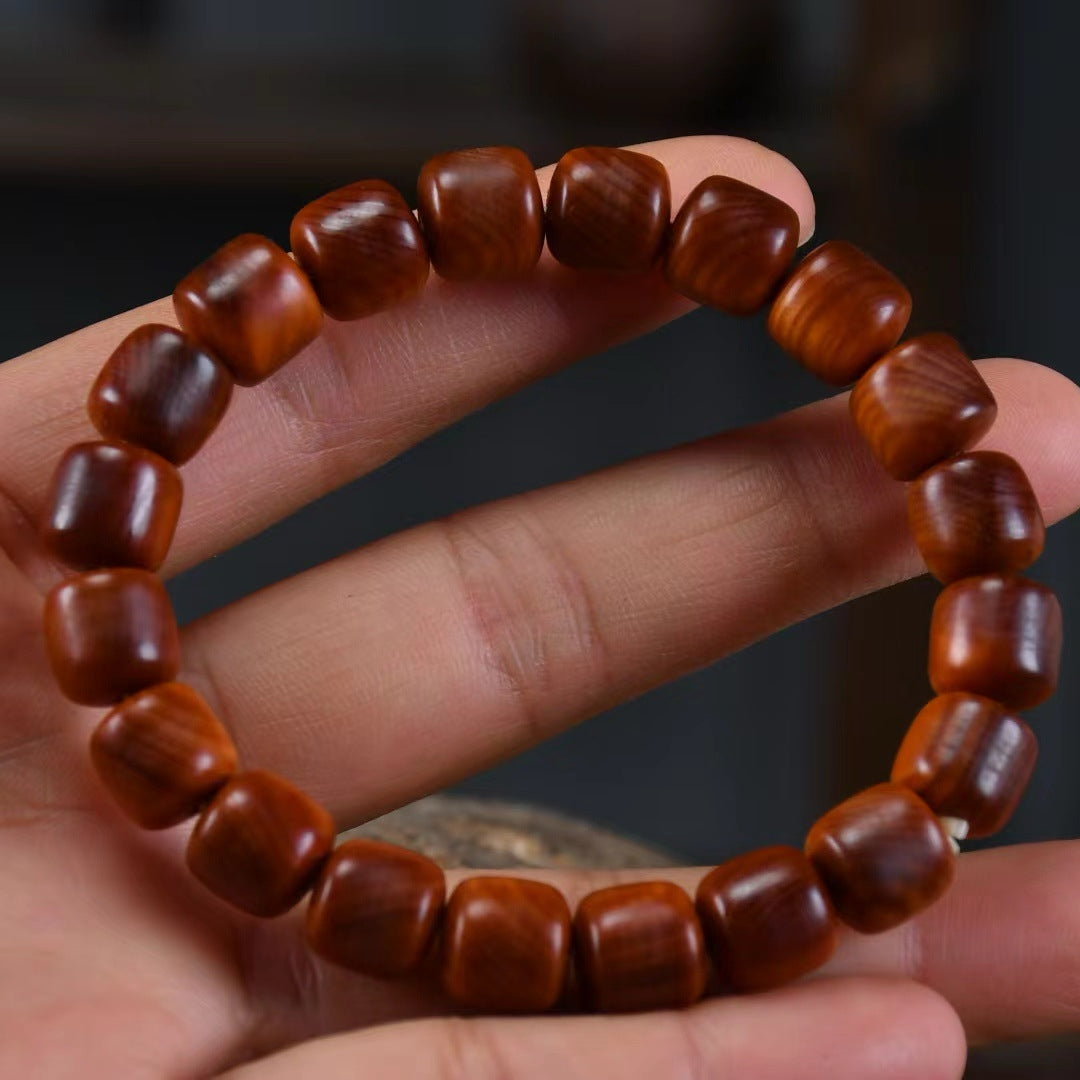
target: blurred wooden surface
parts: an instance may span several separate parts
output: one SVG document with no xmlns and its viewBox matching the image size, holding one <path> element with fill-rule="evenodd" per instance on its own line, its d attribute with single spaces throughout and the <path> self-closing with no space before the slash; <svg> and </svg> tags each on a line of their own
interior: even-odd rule
<svg viewBox="0 0 1080 1080">
<path fill-rule="evenodd" d="M 565 867 L 569 868 L 645 868 L 677 865 L 679 859 L 659 849 L 618 835 L 597 826 L 540 807 L 501 801 L 449 795 L 432 795 L 381 817 L 347 833 L 401 845 L 424 853 L 444 867 L 468 867 L 482 869 Z"/>
</svg>

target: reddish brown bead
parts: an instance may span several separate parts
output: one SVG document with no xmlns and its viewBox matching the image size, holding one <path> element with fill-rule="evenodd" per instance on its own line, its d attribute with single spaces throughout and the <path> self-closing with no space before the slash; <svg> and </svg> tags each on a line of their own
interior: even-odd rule
<svg viewBox="0 0 1080 1080">
<path fill-rule="evenodd" d="M 955 818 L 968 823 L 968 837 L 985 837 L 999 830 L 1011 817 L 1032 774 L 1037 755 L 1037 741 L 1029 726 L 989 699 L 970 694 L 950 693 L 933 699 L 918 713 L 901 746 L 891 772 L 892 781 L 913 789 L 938 815 Z"/>
<path fill-rule="evenodd" d="M 773 846 L 745 854 L 716 867 L 701 881 L 696 894 L 696 907 L 713 960 L 723 984 L 740 991 L 763 990 L 789 982 L 823 965 L 833 953 L 836 943 L 836 920 L 831 904 L 815 871 L 803 853 L 788 846 Z"/>
<path fill-rule="evenodd" d="M 826 887 L 839 916 L 860 933 L 875 933 L 894 927 L 934 902 L 946 891 L 955 873 L 955 860 L 948 838 L 933 813 L 910 789 L 894 784 L 881 784 L 864 791 L 834 807 L 812 826 L 804 848 Z"/>
<path fill-rule="evenodd" d="M 169 599 L 161 580 L 151 573 L 140 569 L 107 569 L 76 575 L 61 582 L 48 593 L 44 609 L 44 634 L 48 653 L 59 688 L 69 699 L 84 705 L 111 705 L 151 685 L 173 680 L 179 668 L 179 635 Z"/>
<path fill-rule="evenodd" d="M 311 278 L 325 310 L 337 320 L 353 320 L 368 316 L 415 296 L 425 284 L 429 270 L 428 255 L 423 235 L 405 200 L 395 188 L 379 179 L 356 182 L 318 198 L 301 209 L 292 220 L 289 239 L 297 260 Z"/>
<path fill-rule="evenodd" d="M 988 575 L 957 580 L 942 591 L 934 607 L 930 630 L 929 677 L 935 692 L 965 691 L 988 697 L 1012 709 L 1024 709 L 1039 704 L 1053 693 L 1058 679 L 1062 639 L 1062 619 L 1060 605 L 1052 591 L 1032 581 L 1008 575 Z"/>
<path fill-rule="evenodd" d="M 545 239 L 543 202 L 532 164 L 521 150 L 511 147 L 488 147 L 441 154 L 428 160 L 421 169 L 417 189 L 419 214 L 427 240 L 432 266 L 439 275 L 452 281 L 510 279 L 529 275 L 538 260 Z"/>
<path fill-rule="evenodd" d="M 194 815 L 237 769 L 237 753 L 231 738 L 205 701 L 193 690 L 181 683 L 166 683 L 149 688 L 121 702 L 100 723 L 90 741 L 91 756 L 98 775 L 124 812 L 141 826 L 151 829 L 168 828 Z"/>
<path fill-rule="evenodd" d="M 548 1011 L 558 1000 L 563 990 L 568 963 L 570 935 L 570 912 L 561 892 L 541 882 L 501 877 L 477 877 L 464 880 L 455 889 L 446 908 L 443 941 L 442 979 L 445 990 L 456 1002 L 468 1008 L 484 1012 L 529 1013 Z"/>
<path fill-rule="evenodd" d="M 881 357 L 858 381 L 849 399 L 853 418 L 871 451 L 885 470 L 897 480 L 912 480 L 930 466 L 973 445 L 991 428 L 997 413 L 996 402 L 988 385 L 958 343 L 946 333 L 927 333 L 900 344 Z"/>
<path fill-rule="evenodd" d="M 420 964 L 430 943 L 445 896 L 444 872 L 431 860 L 410 850 L 373 840 L 354 839 L 339 845 L 323 869 L 313 892 L 306 918 L 306 937 L 312 949 L 326 959 L 349 969 L 377 977 L 395 977 L 411 972 Z"/>
<path fill-rule="evenodd" d="M 172 296 L 180 326 L 214 353 L 228 367 L 237 384 L 253 386 L 273 374 L 318 336 L 322 326 L 322 312 L 312 284 L 289 256 L 267 238 L 247 233 L 228 242 L 178 284 Z"/>
<path fill-rule="evenodd" d="M 187 863 L 192 873 L 215 895 L 246 913 L 262 917 L 275 917 L 291 909 L 310 888 L 331 850 L 335 831 L 329 812 L 303 792 L 275 774 L 253 770 L 236 775 L 220 790 L 198 820 L 187 846 Z"/>
<path fill-rule="evenodd" d="M 41 535 L 44 546 L 55 558 L 78 570 L 125 566 L 156 570 L 168 553 L 179 517 L 183 492 L 181 476 L 171 463 L 151 452 L 123 442 L 80 443 L 67 449 L 53 473 Z"/>
<path fill-rule="evenodd" d="M 671 287 L 694 301 L 737 315 L 751 315 L 768 301 L 792 259 L 798 243 L 799 221 L 793 208 L 767 193 L 731 177 L 711 176 L 697 184 L 675 217 L 664 271 Z"/>
<path fill-rule="evenodd" d="M 100 372 L 88 397 L 88 413 L 93 424 L 106 438 L 119 439 L 145 448 L 178 465 L 188 461 L 203 445 L 225 413 L 232 394 L 233 380 L 225 366 L 183 332 L 165 325 L 149 324 L 134 329 L 116 348 Z"/>
<path fill-rule="evenodd" d="M 574 922 L 577 967 L 584 995 L 591 1008 L 606 1012 L 624 1012 L 685 1007 L 697 1001 L 704 992 L 707 970 L 703 935 L 691 901 L 684 891 L 670 882 L 619 885 L 594 892 L 580 902 Z"/>
<path fill-rule="evenodd" d="M 908 519 L 913 537 L 931 573 L 944 583 L 983 573 L 1023 570 L 1036 560 L 1044 548 L 1045 528 L 1039 505 L 1026 474 L 1015 460 L 1000 452 L 976 451 L 949 459 L 931 468 L 907 488 Z"/>
<path fill-rule="evenodd" d="M 844 385 L 857 379 L 870 365 L 899 340 L 910 315 L 912 303 L 908 290 L 887 270 L 853 245 L 840 241 L 828 241 L 801 260 L 772 305 L 768 319 L 768 330 L 780 346 L 820 379 L 835 385 Z"/>
<path fill-rule="evenodd" d="M 619 148 L 585 147 L 568 151 L 559 161 L 553 174 L 547 200 L 546 223 L 548 246 L 554 258 L 572 268 L 627 273 L 645 273 L 654 265 L 663 247 L 670 219 L 670 183 L 664 166 L 652 157 Z"/>
</svg>

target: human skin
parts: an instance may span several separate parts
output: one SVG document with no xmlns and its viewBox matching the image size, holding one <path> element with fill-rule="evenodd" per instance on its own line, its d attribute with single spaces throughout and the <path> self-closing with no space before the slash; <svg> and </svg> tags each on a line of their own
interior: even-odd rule
<svg viewBox="0 0 1080 1080">
<path fill-rule="evenodd" d="M 85 741 L 100 712 L 67 704 L 50 677 L 41 637 L 42 595 L 60 572 L 44 555 L 34 532 L 52 467 L 67 445 L 93 436 L 83 404 L 96 370 L 123 336 L 143 321 L 174 321 L 162 300 L 88 328 L 0 366 L 0 867 L 0 1076 L 181 1078 L 224 1072 L 250 1080 L 312 1075 L 533 1080 L 561 1077 L 943 1078 L 961 1075 L 967 1040 L 1025 1037 L 1080 1029 L 1080 843 L 1035 845 L 962 856 L 956 884 L 944 900 L 900 929 L 870 938 L 847 935 L 823 976 L 772 993 L 707 1001 L 687 1011 L 625 1018 L 452 1019 L 430 977 L 391 986 L 335 969 L 306 953 L 295 915 L 264 923 L 230 913 L 187 876 L 181 858 L 187 828 L 148 835 L 122 820 L 90 772 Z M 710 662 L 795 620 L 921 571 L 903 524 L 903 491 L 880 471 L 857 439 L 843 394 L 762 423 L 419 526 L 259 592 L 184 628 L 184 679 L 206 696 L 233 732 L 245 762 L 280 771 L 324 802 L 342 830 L 491 764 L 645 689 Z M 656 275 L 629 279 L 572 275 L 545 258 L 527 283 L 460 285 L 433 280 L 416 301 L 356 324 L 329 323 L 320 340 L 255 391 L 239 391 L 221 428 L 185 470 L 186 502 L 166 576 L 214 555 L 498 396 L 690 310 Z M 1000 403 L 1000 418 L 983 445 L 1013 454 L 1028 472 L 1048 522 L 1080 506 L 1080 391 L 1058 373 L 1018 360 L 988 360 L 981 366 Z M 675 206 L 704 175 L 725 172 L 767 189 L 797 209 L 804 240 L 813 229 L 813 200 L 798 170 L 776 154 L 743 140 L 702 136 L 645 146 L 670 172 Z M 540 873 L 574 899 L 627 873 Z M 691 888 L 702 871 L 687 869 L 670 876 Z"/>
</svg>

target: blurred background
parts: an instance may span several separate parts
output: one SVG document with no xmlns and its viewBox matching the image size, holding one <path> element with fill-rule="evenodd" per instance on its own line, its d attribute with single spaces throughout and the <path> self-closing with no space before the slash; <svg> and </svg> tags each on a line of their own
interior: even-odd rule
<svg viewBox="0 0 1080 1080">
<path fill-rule="evenodd" d="M 612 0 L 465 0 L 388 5 L 332 0 L 0 0 L 0 184 L 8 258 L 0 266 L 0 355 L 9 356 L 168 292 L 180 275 L 234 233 L 257 230 L 284 243 L 293 210 L 320 192 L 366 175 L 389 178 L 411 197 L 418 167 L 431 152 L 472 145 L 517 143 L 539 164 L 580 143 L 617 144 L 698 132 L 735 132 L 771 145 L 801 166 L 818 196 L 818 240 L 844 235 L 895 269 L 917 297 L 911 330 L 950 329 L 977 355 L 1023 355 L 1080 378 L 1070 286 L 1075 266 L 1076 42 L 1080 13 L 1074 4 L 1025 0 L 667 0 L 661 5 Z M 925 627 L 935 588 L 924 578 L 826 614 L 598 718 L 463 785 L 461 790 L 559 808 L 704 864 L 764 842 L 799 842 L 807 824 L 832 802 L 884 776 L 909 717 L 926 700 Z M 480 413 L 174 583 L 173 596 L 184 619 L 412 523 L 767 416 L 820 395 L 820 387 L 782 356 L 758 326 L 702 310 L 649 337 L 583 363 Z M 1057 697 L 1031 716 L 1043 751 L 1036 780 L 1002 842 L 1080 835 L 1080 726 L 1071 648 Z M 975 1053 L 970 1077 L 1080 1077 L 1080 1049 L 1061 1044 Z M 1080 601 L 1080 518 L 1057 527 L 1037 575 L 1060 592 L 1068 620 Z"/>
</svg>

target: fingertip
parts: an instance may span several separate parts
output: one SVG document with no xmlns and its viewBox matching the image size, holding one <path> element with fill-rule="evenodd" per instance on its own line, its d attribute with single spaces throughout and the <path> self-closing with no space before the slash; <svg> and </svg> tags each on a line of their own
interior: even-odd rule
<svg viewBox="0 0 1080 1080">
<path fill-rule="evenodd" d="M 1076 452 L 1080 441 L 1080 387 L 1065 375 L 1044 365 L 1019 359 L 992 359 L 979 362 L 979 367 L 998 400 L 999 414 L 994 427 L 981 445 L 1009 453 L 1026 469 L 1048 523 L 1060 520 L 1080 508 L 1080 455 Z"/>
</svg>

